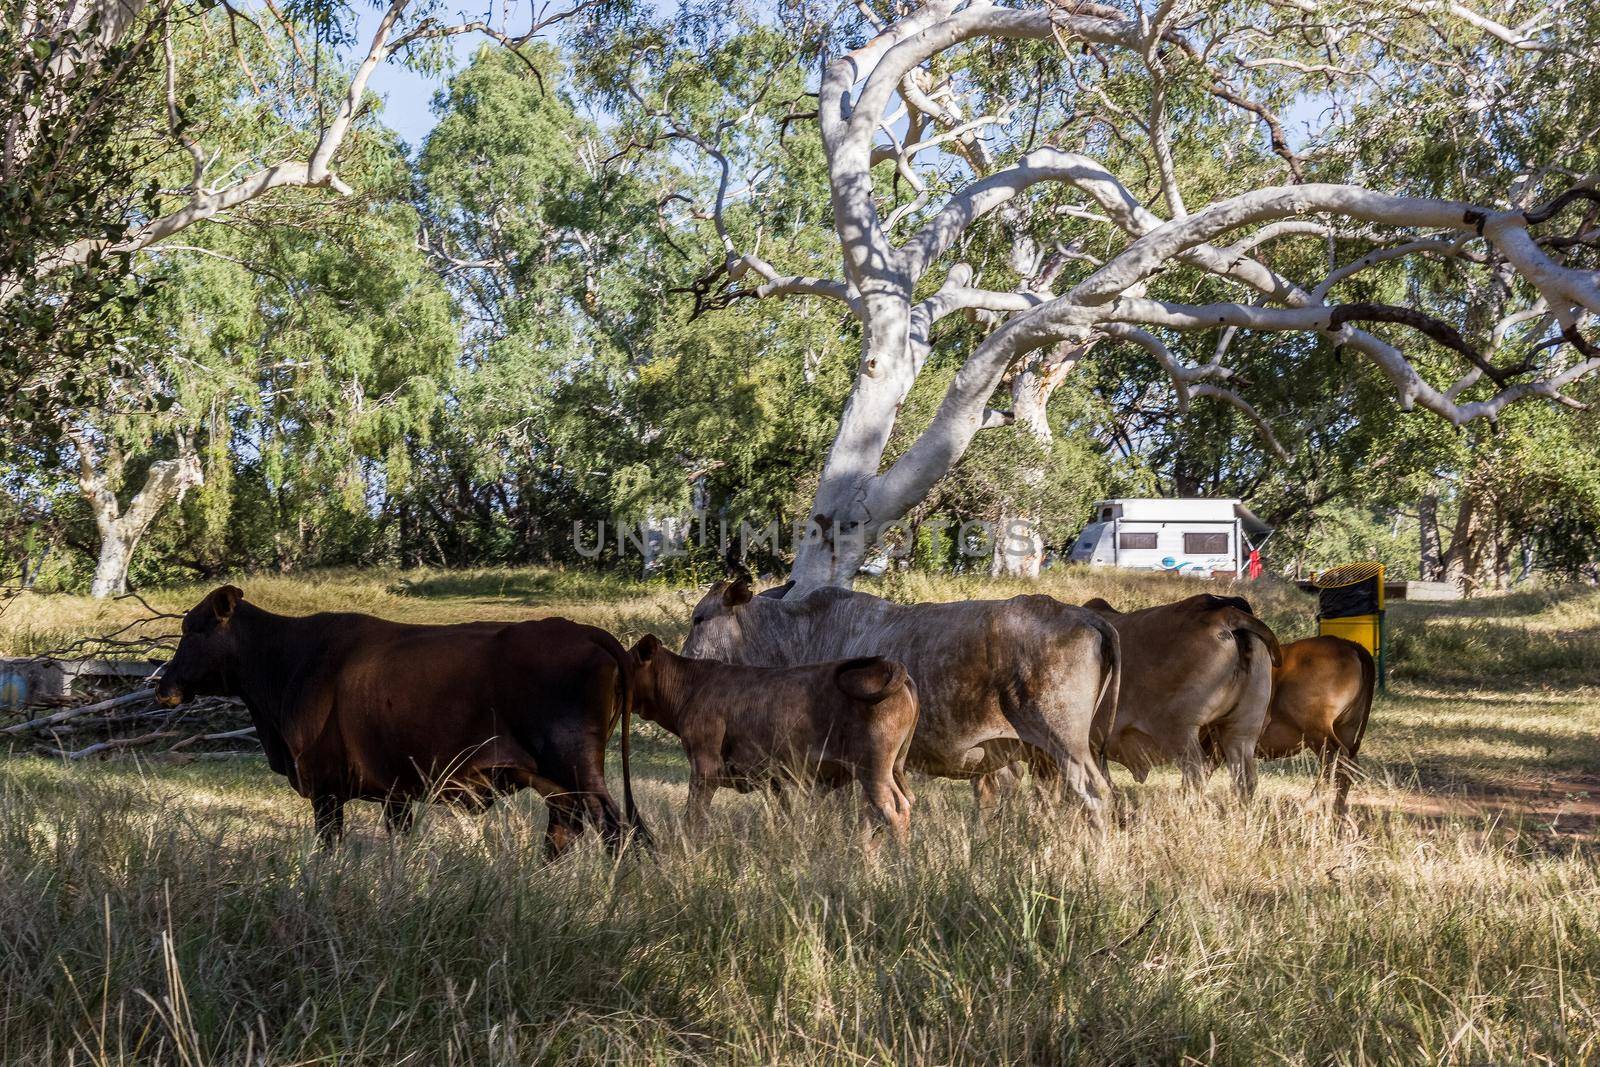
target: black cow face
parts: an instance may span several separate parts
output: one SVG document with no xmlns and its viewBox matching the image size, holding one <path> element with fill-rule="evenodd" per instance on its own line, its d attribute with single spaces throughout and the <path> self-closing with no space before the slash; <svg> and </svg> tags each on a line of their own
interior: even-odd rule
<svg viewBox="0 0 1600 1067">
<path fill-rule="evenodd" d="M 177 706 L 198 696 L 215 695 L 231 695 L 230 682 L 238 656 L 237 638 L 232 623 L 234 611 L 243 596 L 242 591 L 232 586 L 223 586 L 213 592 L 185 615 L 182 625 L 182 636 L 177 651 L 162 673 L 157 690 L 157 701 L 166 706 Z"/>
</svg>

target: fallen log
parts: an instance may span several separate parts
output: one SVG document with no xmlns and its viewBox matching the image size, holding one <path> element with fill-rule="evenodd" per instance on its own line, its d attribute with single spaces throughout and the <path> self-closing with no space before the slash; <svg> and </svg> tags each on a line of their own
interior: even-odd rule
<svg viewBox="0 0 1600 1067">
<path fill-rule="evenodd" d="M 150 744 L 163 739 L 178 736 L 177 731 L 157 731 L 133 737 L 115 738 L 93 744 L 82 749 L 62 754 L 66 759 L 76 761 L 97 753 L 134 747 Z"/>
<path fill-rule="evenodd" d="M 101 712 L 151 699 L 154 694 L 154 689 L 149 687 L 92 704 L 66 709 L 32 720 L 0 729 L 0 735 L 15 735 L 44 728 L 92 713 Z"/>
<path fill-rule="evenodd" d="M 143 757 L 148 762 L 173 765 L 181 765 L 201 761 L 223 761 L 261 756 L 261 750 L 232 750 L 203 752 L 183 751 L 167 751 L 156 753 Z"/>
<path fill-rule="evenodd" d="M 256 728 L 252 726 L 246 728 L 223 732 L 196 734 L 173 745 L 168 751 L 177 752 L 194 743 L 242 738 L 255 736 Z"/>
</svg>

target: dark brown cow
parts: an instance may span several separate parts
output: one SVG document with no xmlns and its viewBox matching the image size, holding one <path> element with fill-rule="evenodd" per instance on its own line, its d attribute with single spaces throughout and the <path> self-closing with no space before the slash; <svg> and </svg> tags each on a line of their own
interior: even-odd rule
<svg viewBox="0 0 1600 1067">
<path fill-rule="evenodd" d="M 908 832 L 912 799 L 903 790 L 904 765 L 918 718 L 917 690 L 901 664 L 874 656 L 786 668 L 748 667 L 682 657 L 664 648 L 656 637 L 649 634 L 634 646 L 636 699 L 640 714 L 680 738 L 691 767 L 687 816 L 691 827 L 703 824 L 715 791 L 720 785 L 746 792 L 764 786 L 780 791 L 785 784 L 816 785 L 831 789 L 859 781 L 867 804 L 864 820 L 874 816 L 902 840 Z"/>
<path fill-rule="evenodd" d="M 591 821 L 615 852 L 629 826 L 648 839 L 633 802 L 629 769 L 629 719 L 632 702 L 632 657 L 604 630 L 556 618 L 512 624 L 408 625 L 357 614 L 275 615 L 245 602 L 241 590 L 225 585 L 185 615 L 179 647 L 162 675 L 157 697 L 171 707 L 199 695 L 239 696 L 248 708 L 271 767 L 313 804 L 317 832 L 326 845 L 342 833 L 344 803 L 358 799 L 382 802 L 392 831 L 410 827 L 412 800 L 436 798 L 481 811 L 499 794 L 533 786 L 550 805 L 546 853 L 558 855 Z M 605 741 L 620 718 L 626 824 L 609 794 L 604 777 Z"/>
<path fill-rule="evenodd" d="M 1342 815 L 1347 810 L 1347 796 L 1373 701 L 1377 671 L 1372 656 L 1363 646 L 1339 637 L 1319 636 L 1294 642 L 1284 647 L 1282 665 L 1273 672 L 1274 685 L 1268 721 L 1257 743 L 1257 757 L 1264 759 L 1284 758 L 1306 748 L 1318 754 L 1324 777 L 1331 773 L 1335 781 L 1334 812 Z"/>
</svg>

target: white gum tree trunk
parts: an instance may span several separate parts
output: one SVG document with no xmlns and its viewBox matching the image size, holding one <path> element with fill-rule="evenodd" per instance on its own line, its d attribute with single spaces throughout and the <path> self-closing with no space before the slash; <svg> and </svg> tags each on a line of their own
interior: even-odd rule
<svg viewBox="0 0 1600 1067">
<path fill-rule="evenodd" d="M 850 586 L 883 524 L 901 516 L 874 514 L 872 491 L 898 410 L 915 379 L 908 339 L 911 308 L 906 296 L 879 296 L 868 301 L 857 380 L 841 416 L 839 429 L 825 462 L 813 506 L 807 518 L 807 534 L 798 546 L 791 576 L 799 587 Z"/>
<path fill-rule="evenodd" d="M 1024 500 L 1036 502 L 1048 476 L 1047 462 L 1055 441 L 1047 410 L 1052 395 L 1075 366 L 1093 347 L 1098 337 L 1080 345 L 1064 343 L 1031 355 L 1013 377 L 1010 385 L 1012 424 L 1026 431 L 1040 451 L 1040 460 L 1023 471 L 1020 488 Z M 995 533 L 990 575 L 1034 579 L 1039 576 L 1046 549 L 1042 533 L 1043 514 L 1036 504 L 1030 508 L 1002 510 Z"/>
<path fill-rule="evenodd" d="M 203 471 L 199 455 L 186 438 L 180 438 L 179 453 L 176 459 L 156 461 L 149 466 L 143 485 L 124 509 L 116 497 L 121 477 L 122 458 L 115 448 L 109 449 L 104 463 L 97 459 L 94 440 L 82 432 L 71 437 L 80 459 L 79 488 L 94 517 L 100 543 L 90 596 L 102 599 L 127 592 L 127 577 L 133 555 L 151 524 L 167 505 L 181 501 L 189 490 L 203 484 Z"/>
</svg>

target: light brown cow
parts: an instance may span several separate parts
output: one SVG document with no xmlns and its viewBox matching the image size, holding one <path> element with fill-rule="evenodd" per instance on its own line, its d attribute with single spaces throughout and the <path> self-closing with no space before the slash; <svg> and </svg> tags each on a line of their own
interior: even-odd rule
<svg viewBox="0 0 1600 1067">
<path fill-rule="evenodd" d="M 1084 605 L 1109 620 L 1118 632 L 1123 660 L 1123 678 L 1113 726 L 1104 749 L 1105 757 L 1127 766 L 1141 783 L 1155 765 L 1178 762 L 1187 788 L 1201 788 L 1216 763 L 1227 763 L 1240 796 L 1248 798 L 1256 787 L 1255 748 L 1268 714 L 1273 666 L 1282 658 L 1278 642 L 1270 629 L 1252 614 L 1247 600 L 1201 594 L 1170 604 L 1123 614 L 1099 597 Z M 1009 782 L 1005 774 L 974 784 L 979 803 L 986 804 Z"/>
<path fill-rule="evenodd" d="M 1373 701 L 1376 673 L 1373 657 L 1364 647 L 1340 637 L 1322 636 L 1296 641 L 1284 647 L 1282 665 L 1274 671 L 1274 688 L 1268 721 L 1255 749 L 1261 759 L 1284 758 L 1307 748 L 1319 755 L 1323 777 L 1331 774 L 1335 781 L 1334 812 L 1342 815 L 1347 809 L 1347 796 Z"/>
<path fill-rule="evenodd" d="M 1281 660 L 1281 649 L 1273 632 L 1253 614 L 1247 600 L 1201 593 L 1174 603 L 1123 614 L 1099 597 L 1084 605 L 1106 617 L 1118 631 L 1124 658 L 1124 677 L 1114 728 L 1105 750 L 1108 757 L 1128 767 L 1141 783 L 1153 767 L 1173 760 L 1179 764 L 1186 787 L 1201 788 L 1213 765 L 1206 753 L 1228 766 L 1239 795 L 1249 797 L 1256 787 L 1255 748 L 1267 719 L 1273 669 Z"/>
<path fill-rule="evenodd" d="M 885 655 L 902 663 L 917 685 L 920 714 L 906 763 L 921 773 L 972 780 L 1016 761 L 1031 761 L 1036 777 L 1079 799 L 1094 819 L 1111 793 L 1096 754 L 1111 729 L 1120 672 L 1117 630 L 1098 615 L 1039 595 L 996 600 L 902 605 L 863 593 L 825 587 L 802 597 L 753 597 L 747 582 L 718 582 L 697 605 L 683 654 L 749 665 L 787 666 L 866 655 Z"/>
<path fill-rule="evenodd" d="M 916 688 L 901 663 L 873 656 L 786 668 L 740 666 L 682 657 L 662 647 L 655 635 L 647 635 L 633 647 L 635 698 L 639 713 L 680 738 L 691 766 L 687 817 L 691 827 L 703 824 L 716 788 L 724 786 L 747 792 L 763 786 L 780 792 L 785 785 L 816 785 L 831 790 L 858 780 L 867 804 L 862 821 L 878 819 L 900 840 L 907 835 L 912 801 L 903 788 L 904 764 L 919 715 Z"/>
</svg>

